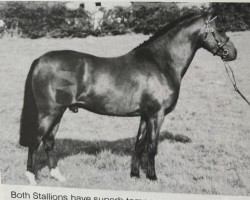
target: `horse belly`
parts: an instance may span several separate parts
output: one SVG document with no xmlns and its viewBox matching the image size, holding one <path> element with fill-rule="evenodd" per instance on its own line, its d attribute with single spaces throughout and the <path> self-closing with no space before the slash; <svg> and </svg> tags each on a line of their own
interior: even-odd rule
<svg viewBox="0 0 250 200">
<path fill-rule="evenodd" d="M 140 103 L 141 91 L 134 82 L 130 81 L 122 83 L 123 84 L 118 84 L 117 81 L 112 78 L 107 74 L 101 74 L 98 78 L 98 80 L 90 86 L 88 91 L 81 94 L 77 101 L 79 103 L 83 106 L 82 107 L 93 112 L 106 115 L 123 116 L 136 116 L 140 115 Z"/>
<path fill-rule="evenodd" d="M 95 92 L 90 92 L 87 96 L 83 97 L 80 98 L 77 102 L 81 104 L 83 108 L 93 112 L 105 115 L 122 116 L 136 116 L 140 115 L 140 110 L 139 103 L 136 99 L 139 97 L 135 97 L 135 94 L 131 96 L 131 95 L 127 96 L 123 95 L 120 96 L 115 93 L 109 91 L 105 94 L 98 94 Z"/>
</svg>

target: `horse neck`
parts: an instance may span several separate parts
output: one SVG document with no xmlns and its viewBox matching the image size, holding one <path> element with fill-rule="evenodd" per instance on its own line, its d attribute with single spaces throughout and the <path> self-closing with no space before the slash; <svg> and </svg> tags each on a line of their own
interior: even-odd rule
<svg viewBox="0 0 250 200">
<path fill-rule="evenodd" d="M 201 32 L 200 30 L 202 26 L 201 21 L 189 26 L 173 32 L 167 34 L 158 40 L 151 46 L 154 50 L 156 57 L 161 58 L 160 62 L 163 66 L 162 67 L 168 74 L 170 69 L 178 79 L 181 80 L 185 74 L 197 50 L 200 48 Z"/>
</svg>

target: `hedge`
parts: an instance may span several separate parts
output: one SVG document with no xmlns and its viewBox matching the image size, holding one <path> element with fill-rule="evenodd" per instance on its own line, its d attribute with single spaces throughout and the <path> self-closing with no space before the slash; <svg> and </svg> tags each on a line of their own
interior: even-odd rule
<svg viewBox="0 0 250 200">
<path fill-rule="evenodd" d="M 59 38 L 68 37 L 85 37 L 89 35 L 99 36 L 124 34 L 132 32 L 148 34 L 152 34 L 173 20 L 183 15 L 193 12 L 197 13 L 207 11 L 206 7 L 179 8 L 176 3 L 134 3 L 129 7 L 118 7 L 108 10 L 103 9 L 104 15 L 100 29 L 94 30 L 93 27 L 92 18 L 90 13 L 81 8 L 74 10 L 68 10 L 64 3 L 55 3 L 51 6 L 48 6 L 48 3 L 20 2 L 16 2 L 5 2 L 0 5 L 0 16 L 5 22 L 7 26 L 7 29 L 12 29 L 16 24 L 21 32 L 20 37 L 36 38 L 45 37 Z M 218 20 L 221 27 L 228 31 L 235 31 L 250 30 L 250 4 L 246 3 L 211 3 L 210 7 L 219 14 Z"/>
</svg>

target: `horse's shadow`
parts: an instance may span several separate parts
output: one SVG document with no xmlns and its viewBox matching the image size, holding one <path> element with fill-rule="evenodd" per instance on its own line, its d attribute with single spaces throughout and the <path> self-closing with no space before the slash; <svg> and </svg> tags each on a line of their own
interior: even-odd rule
<svg viewBox="0 0 250 200">
<path fill-rule="evenodd" d="M 56 159 L 59 160 L 63 159 L 67 157 L 83 153 L 91 155 L 96 155 L 102 151 L 108 150 L 115 154 L 120 155 L 132 155 L 134 149 L 135 141 L 135 137 L 131 138 L 128 138 L 111 141 L 100 140 L 94 141 L 86 141 L 70 139 L 56 139 L 55 150 L 54 149 Z M 174 135 L 171 133 L 166 131 L 162 131 L 159 137 L 159 143 L 165 140 L 169 140 L 171 142 L 178 142 L 185 143 L 192 142 L 190 138 L 186 136 L 178 134 L 179 135 Z M 46 166 L 47 166 L 47 158 L 43 148 L 41 148 L 37 153 L 36 159 L 38 164 L 37 166 L 37 170 L 40 170 Z"/>
</svg>

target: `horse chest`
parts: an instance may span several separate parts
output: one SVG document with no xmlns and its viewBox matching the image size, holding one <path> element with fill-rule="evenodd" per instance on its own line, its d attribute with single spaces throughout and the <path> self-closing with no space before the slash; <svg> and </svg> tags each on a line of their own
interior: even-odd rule
<svg viewBox="0 0 250 200">
<path fill-rule="evenodd" d="M 166 114 L 170 112 L 175 108 L 179 95 L 179 85 L 176 85 L 168 87 L 167 93 L 165 95 L 163 106 Z"/>
<path fill-rule="evenodd" d="M 179 84 L 175 84 L 167 79 L 163 78 L 159 79 L 159 77 L 157 77 L 150 81 L 147 87 L 142 95 L 141 102 L 142 107 L 147 107 L 147 110 L 149 110 L 152 112 L 157 112 L 160 110 L 168 111 L 170 110 L 172 111 L 176 104 L 178 98 L 179 92 Z"/>
</svg>

